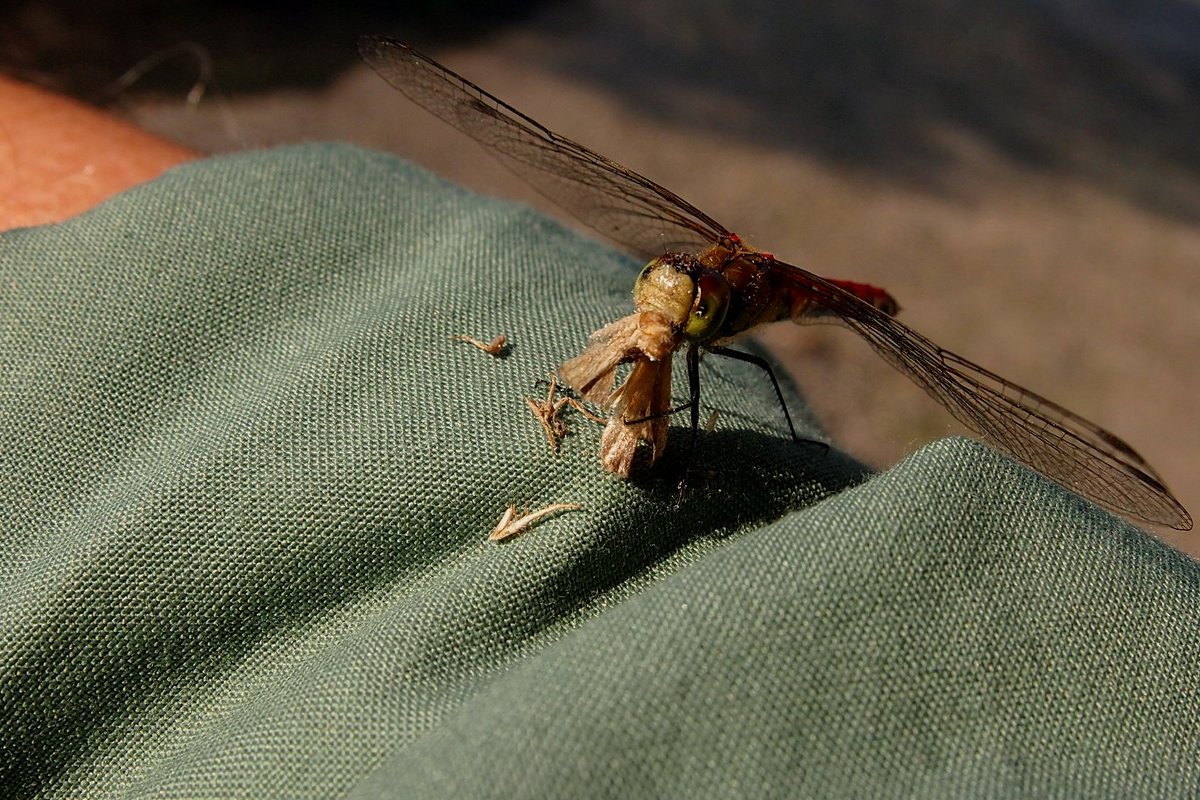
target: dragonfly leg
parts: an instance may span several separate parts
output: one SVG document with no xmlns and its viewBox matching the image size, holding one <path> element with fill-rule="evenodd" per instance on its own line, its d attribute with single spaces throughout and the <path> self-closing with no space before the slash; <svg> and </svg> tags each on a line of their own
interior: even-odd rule
<svg viewBox="0 0 1200 800">
<path fill-rule="evenodd" d="M 686 359 L 689 388 L 690 424 L 690 434 L 686 464 L 690 465 L 693 456 L 698 435 L 700 404 L 700 379 L 699 372 L 700 350 L 698 345 L 692 343 L 688 350 Z"/>
<path fill-rule="evenodd" d="M 700 395 L 700 377 L 699 372 L 700 350 L 698 345 L 692 343 L 688 350 L 686 358 L 687 371 L 689 386 L 689 402 L 680 408 L 690 407 L 690 434 L 682 474 L 676 489 L 675 504 L 676 510 L 682 506 L 687 490 L 698 434 L 699 425 Z"/>
<path fill-rule="evenodd" d="M 625 424 L 630 425 L 638 424 L 657 419 L 673 415 L 693 406 L 693 402 L 690 400 L 669 409 L 642 417 L 630 420 L 624 419 L 621 421 Z"/>
<path fill-rule="evenodd" d="M 765 371 L 771 381 L 777 396 L 778 401 L 786 419 L 793 440 L 797 443 L 805 443 L 816 444 L 828 451 L 828 444 L 818 441 L 800 438 L 795 429 L 777 378 L 771 366 L 764 358 L 725 347 L 706 347 L 711 353 L 752 364 Z"/>
</svg>

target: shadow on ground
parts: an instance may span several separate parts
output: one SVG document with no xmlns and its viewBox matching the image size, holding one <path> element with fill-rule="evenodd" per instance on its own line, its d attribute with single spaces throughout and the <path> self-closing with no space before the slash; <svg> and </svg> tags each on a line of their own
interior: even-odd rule
<svg viewBox="0 0 1200 800">
<path fill-rule="evenodd" d="M 586 37 L 575 36 L 576 22 L 563 23 L 554 66 L 613 87 L 645 113 L 670 117 L 682 125 L 699 125 L 767 146 L 805 150 L 840 162 L 933 186 L 956 155 L 946 136 L 961 133 L 985 142 L 1009 158 L 1038 167 L 1076 171 L 1170 214 L 1200 215 L 1200 49 L 1189 62 L 1177 49 L 1147 50 L 1153 41 L 1132 38 L 1135 3 L 1124 3 L 1124 17 L 1087 28 L 1074 19 L 1013 0 L 849 0 L 839 3 L 782 4 L 764 0 L 736 4 L 704 0 L 658 3 L 638 11 L 636 20 L 596 12 Z M 1146 7 L 1143 22 L 1171 21 L 1200 35 L 1200 7 L 1183 0 L 1168 0 Z"/>
<path fill-rule="evenodd" d="M 847 0 L 837 3 L 782 4 L 767 0 L 671 0 L 634 6 L 614 0 L 417 3 L 303 7 L 266 0 L 255 3 L 147 2 L 131 13 L 127 4 L 25 1 L 0 21 L 1 70 L 95 100 L 114 79 L 150 54 L 183 41 L 193 41 L 211 53 L 219 87 L 234 94 L 324 84 L 358 63 L 353 40 L 362 32 L 389 32 L 423 47 L 477 37 L 518 22 L 546 44 L 523 55 L 550 68 L 615 90 L 641 113 L 771 146 L 799 150 L 936 190 L 958 156 L 955 136 L 966 135 L 1023 164 L 1076 173 L 1166 214 L 1200 218 L 1200 54 L 1186 44 L 1200 40 L 1200 6 L 1186 0 L 1064 3 L 1057 0 Z M 195 64 L 153 70 L 141 83 L 142 89 L 191 83 Z"/>
</svg>

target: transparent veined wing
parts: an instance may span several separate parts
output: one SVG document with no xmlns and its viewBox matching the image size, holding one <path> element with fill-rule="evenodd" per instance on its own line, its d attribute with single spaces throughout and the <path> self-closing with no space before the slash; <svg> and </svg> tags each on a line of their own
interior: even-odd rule
<svg viewBox="0 0 1200 800">
<path fill-rule="evenodd" d="M 998 448 L 1065 487 L 1108 508 L 1145 520 L 1183 530 L 1193 527 L 1190 515 L 1165 487 L 1160 477 L 1132 447 L 1106 430 L 1055 403 L 1009 381 L 959 355 L 942 348 L 896 319 L 818 275 L 766 256 L 762 263 L 829 313 L 812 315 L 814 320 L 840 322 L 862 336 L 879 355 L 921 387 L 961 422 Z"/>
<path fill-rule="evenodd" d="M 471 82 L 398 41 L 378 36 L 360 37 L 359 50 L 365 61 L 384 79 L 411 100 L 480 143 L 525 181 L 591 228 L 645 257 L 713 244 L 730 235 L 724 227 L 669 190 L 566 137 L 553 132 Z"/>
</svg>

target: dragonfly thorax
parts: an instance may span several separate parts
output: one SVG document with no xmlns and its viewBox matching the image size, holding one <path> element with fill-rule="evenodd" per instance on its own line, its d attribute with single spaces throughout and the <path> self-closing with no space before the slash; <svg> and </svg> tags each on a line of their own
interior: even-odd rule
<svg viewBox="0 0 1200 800">
<path fill-rule="evenodd" d="M 634 303 L 639 312 L 651 311 L 660 315 L 687 339 L 702 343 L 715 337 L 722 328 L 730 303 L 730 287 L 722 274 L 705 266 L 693 255 L 682 253 L 669 253 L 654 259 L 647 264 L 639 275 L 634 288 Z"/>
</svg>

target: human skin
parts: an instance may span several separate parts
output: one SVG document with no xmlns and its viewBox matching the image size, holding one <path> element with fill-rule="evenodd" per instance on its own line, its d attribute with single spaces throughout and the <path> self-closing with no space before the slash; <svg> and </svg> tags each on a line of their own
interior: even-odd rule
<svg viewBox="0 0 1200 800">
<path fill-rule="evenodd" d="M 0 76 L 0 230 L 51 223 L 73 217 L 122 190 L 154 178 L 173 165 L 200 157 L 196 152 L 151 135 L 126 122 L 65 97 Z"/>
</svg>

